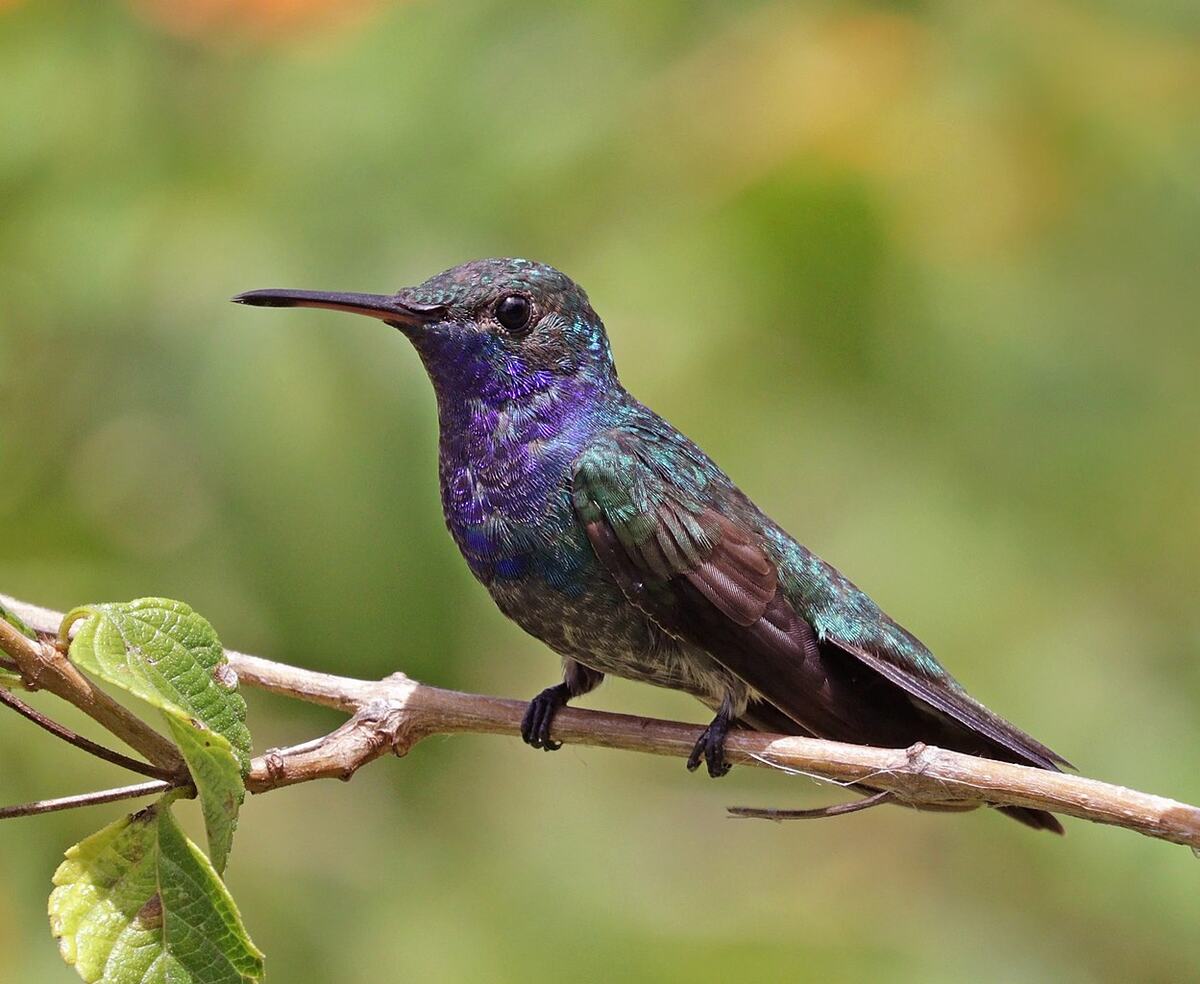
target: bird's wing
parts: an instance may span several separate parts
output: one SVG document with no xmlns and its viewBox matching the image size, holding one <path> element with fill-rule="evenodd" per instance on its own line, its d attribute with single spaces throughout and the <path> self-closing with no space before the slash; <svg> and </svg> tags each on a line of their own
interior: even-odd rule
<svg viewBox="0 0 1200 984">
<path fill-rule="evenodd" d="M 796 722 L 815 733 L 872 743 L 906 730 L 904 693 L 916 706 L 934 710 L 1019 759 L 1051 769 L 1064 760 L 971 698 L 916 640 L 884 615 L 869 599 L 833 569 L 806 555 L 834 579 L 833 594 L 806 619 L 781 588 L 778 568 L 767 551 L 761 534 L 710 504 L 714 497 L 704 493 L 704 467 L 673 445 L 617 429 L 595 442 L 576 459 L 572 490 L 574 506 L 596 554 L 631 601 L 669 634 L 705 648 L 715 659 Z M 830 645 L 868 671 L 864 674 L 830 653 Z M 929 727 L 928 739 L 945 741 L 942 728 Z M 887 732 L 891 715 L 899 731 Z"/>
<path fill-rule="evenodd" d="M 702 501 L 695 483 L 704 481 L 697 462 L 678 457 L 673 449 L 624 431 L 612 431 L 594 443 L 576 459 L 572 489 L 574 508 L 598 557 L 628 598 L 669 634 L 702 647 L 730 671 L 799 724 L 818 731 L 852 726 L 845 703 L 830 699 L 822 657 L 811 625 L 799 616 L 780 589 L 777 569 L 753 531 Z"/>
</svg>

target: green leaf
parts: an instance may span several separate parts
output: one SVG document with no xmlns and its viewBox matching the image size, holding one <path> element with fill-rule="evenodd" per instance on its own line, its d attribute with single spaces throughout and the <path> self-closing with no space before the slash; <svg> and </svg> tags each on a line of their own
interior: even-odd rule
<svg viewBox="0 0 1200 984">
<path fill-rule="evenodd" d="M 228 739 L 194 720 L 186 720 L 168 711 L 165 716 L 173 736 L 187 764 L 200 800 L 212 862 L 218 872 L 224 872 L 231 846 L 239 809 L 245 798 L 245 788 L 238 763 Z"/>
<path fill-rule="evenodd" d="M 67 851 L 66 859 L 55 873 L 49 904 L 50 923 L 64 959 L 90 984 L 245 984 L 262 980 L 264 959 L 247 935 L 234 901 L 206 857 L 177 827 L 166 797 L 154 806 L 115 822 Z"/>
<path fill-rule="evenodd" d="M 212 859 L 218 871 L 225 869 L 240 806 L 244 799 L 244 776 L 250 765 L 251 739 L 245 724 L 245 700 L 238 694 L 221 645 L 211 625 L 184 603 L 152 597 L 127 603 L 82 606 L 65 616 L 62 635 L 74 621 L 83 620 L 70 646 L 70 658 L 83 668 L 161 709 L 190 771 L 200 799 Z"/>
<path fill-rule="evenodd" d="M 228 681 L 230 672 L 215 631 L 207 621 L 182 602 L 158 598 L 145 598 L 126 603 L 86 605 L 65 616 L 62 634 L 76 621 L 83 620 L 70 646 L 70 657 L 75 663 L 161 709 L 196 719 L 228 740 L 244 772 L 248 770 L 251 756 L 251 737 L 245 724 L 246 702 Z"/>
</svg>

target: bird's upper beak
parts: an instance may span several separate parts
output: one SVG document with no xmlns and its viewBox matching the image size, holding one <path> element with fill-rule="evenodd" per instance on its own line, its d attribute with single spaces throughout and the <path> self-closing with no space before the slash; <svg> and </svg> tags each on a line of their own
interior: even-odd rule
<svg viewBox="0 0 1200 984">
<path fill-rule="evenodd" d="M 378 295 L 372 294 L 267 289 L 245 292 L 232 298 L 233 302 L 255 306 L 278 307 L 309 307 L 324 308 L 375 317 L 401 329 L 414 328 L 436 321 L 445 310 L 444 306 L 415 303 L 404 299 L 399 295 Z"/>
</svg>

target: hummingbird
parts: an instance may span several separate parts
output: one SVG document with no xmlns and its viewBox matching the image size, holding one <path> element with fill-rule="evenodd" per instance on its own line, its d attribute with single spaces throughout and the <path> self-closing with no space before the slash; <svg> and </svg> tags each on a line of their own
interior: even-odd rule
<svg viewBox="0 0 1200 984">
<path fill-rule="evenodd" d="M 715 714 L 686 762 L 692 772 L 703 763 L 713 778 L 729 772 L 724 746 L 731 727 L 895 748 L 921 742 L 989 758 L 1052 770 L 1070 763 L 972 698 L 922 643 L 835 568 L 816 556 L 755 505 L 699 446 L 625 390 L 618 377 L 606 330 L 583 289 L 555 268 L 519 257 L 471 261 L 390 295 L 268 289 L 239 294 L 233 301 L 254 306 L 323 308 L 373 317 L 399 330 L 412 343 L 432 383 L 438 408 L 440 489 L 445 522 L 465 561 L 505 615 L 562 657 L 562 680 L 531 699 L 522 724 L 522 738 L 535 749 L 556 750 L 552 725 L 557 710 L 593 690 L 610 674 L 692 694 Z M 1033 828 L 1063 833 L 1059 821 L 1047 811 L 1005 805 L 999 810 Z"/>
</svg>

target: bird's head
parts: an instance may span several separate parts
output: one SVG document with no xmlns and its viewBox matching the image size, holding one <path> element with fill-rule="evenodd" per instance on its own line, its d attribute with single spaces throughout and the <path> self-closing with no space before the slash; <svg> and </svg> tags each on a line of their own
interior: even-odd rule
<svg viewBox="0 0 1200 984">
<path fill-rule="evenodd" d="M 616 374 L 604 328 L 581 287 L 553 267 L 523 259 L 505 258 L 473 261 L 448 270 L 416 286 L 385 295 L 287 290 L 253 290 L 232 299 L 240 304 L 274 307 L 318 307 L 375 317 L 401 330 L 415 345 L 442 399 L 482 398 L 509 399 L 567 382 L 599 388 L 616 385 Z"/>
</svg>

